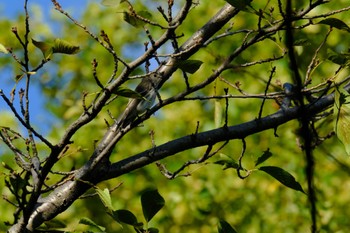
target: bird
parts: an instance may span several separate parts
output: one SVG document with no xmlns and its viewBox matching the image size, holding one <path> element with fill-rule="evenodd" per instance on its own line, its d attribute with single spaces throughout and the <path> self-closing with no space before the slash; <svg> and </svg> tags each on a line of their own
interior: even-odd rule
<svg viewBox="0 0 350 233">
<path fill-rule="evenodd" d="M 159 79 L 161 78 L 161 74 L 156 72 L 150 74 L 143 78 L 139 85 L 136 87 L 135 92 L 141 95 L 137 98 L 131 98 L 128 103 L 126 108 L 121 115 L 117 118 L 116 123 L 118 126 L 123 128 L 133 122 L 136 118 L 144 113 L 153 106 L 156 96 L 157 90 L 156 83 L 159 83 Z"/>
</svg>

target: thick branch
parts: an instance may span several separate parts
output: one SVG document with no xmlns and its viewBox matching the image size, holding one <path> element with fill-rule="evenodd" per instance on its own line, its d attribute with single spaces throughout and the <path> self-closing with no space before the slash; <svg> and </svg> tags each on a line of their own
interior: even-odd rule
<svg viewBox="0 0 350 233">
<path fill-rule="evenodd" d="M 26 229 L 33 230 L 45 221 L 51 219 L 66 209 L 81 195 L 91 187 L 83 183 L 79 180 L 84 180 L 92 183 L 96 183 L 107 179 L 100 174 L 107 174 L 107 171 L 102 172 L 108 165 L 108 163 L 104 164 L 100 163 L 103 157 L 108 156 L 118 140 L 116 136 L 121 133 L 112 128 L 105 135 L 105 140 L 99 142 L 104 145 L 102 149 L 98 145 L 99 150 L 95 151 L 89 162 L 81 169 L 74 174 L 74 178 L 62 186 L 58 188 L 46 198 L 39 200 L 37 206 L 33 211 Z M 130 72 L 131 67 L 136 67 L 141 64 L 143 60 L 149 56 L 167 40 L 167 32 L 156 43 L 155 47 L 153 47 L 140 58 L 129 64 L 129 69 L 125 69 L 120 76 L 120 79 L 116 80 L 109 86 L 107 91 L 103 93 L 90 114 L 85 113 L 67 129 L 66 133 L 58 145 L 56 150 L 53 150 L 53 154 L 49 163 L 45 164 L 43 170 L 46 174 L 54 163 L 61 148 L 68 143 L 71 137 L 80 127 L 93 119 L 102 108 L 104 104 L 108 99 L 113 88 L 118 86 Z M 196 53 L 203 43 L 211 37 L 235 15 L 240 12 L 227 3 L 207 24 L 200 29 L 186 42 L 180 47 L 184 53 L 181 59 L 185 59 Z M 174 63 L 178 58 L 170 58 L 166 65 L 161 67 L 162 79 L 158 79 L 159 83 L 155 84 L 158 88 L 167 80 L 176 69 Z M 18 225 L 14 225 L 11 232 L 17 232 L 13 229 L 18 229 Z M 182 16 L 174 20 L 183 21 Z M 184 11 L 190 9 L 185 7 Z"/>
<path fill-rule="evenodd" d="M 189 135 L 169 142 L 125 159 L 111 165 L 110 169 L 106 175 L 108 179 L 114 178 L 145 166 L 151 163 L 162 159 L 186 150 L 207 145 L 212 145 L 219 142 L 235 139 L 241 139 L 254 134 L 270 129 L 275 129 L 280 125 L 282 125 L 289 121 L 296 119 L 302 116 L 312 116 L 322 111 L 326 108 L 333 104 L 335 95 L 331 94 L 318 100 L 317 102 L 304 106 L 305 111 L 300 113 L 300 107 L 297 107 L 281 110 L 273 114 L 260 119 L 256 119 L 248 122 L 226 128 L 224 127 L 196 134 Z"/>
<path fill-rule="evenodd" d="M 153 80 L 153 86 L 159 89 L 163 85 L 165 81 L 169 79 L 171 75 L 177 68 L 175 64 L 178 60 L 182 59 L 186 59 L 197 52 L 203 45 L 205 41 L 206 41 L 225 25 L 230 19 L 236 15 L 239 11 L 227 3 L 212 19 L 201 28 L 190 38 L 180 47 L 179 52 L 184 54 L 181 56 L 173 57 L 168 60 L 165 65 L 161 66 L 157 71 L 161 74 L 160 78 Z M 119 129 L 119 123 L 115 123 L 108 131 L 100 142 L 95 151 L 88 164 L 81 169 L 86 173 L 89 173 L 101 160 L 107 158 L 116 144 L 124 134 L 126 132 L 121 132 Z M 132 102 L 131 100 L 126 108 L 127 111 L 136 111 L 136 109 L 131 109 Z M 123 130 L 126 131 L 132 127 L 127 127 Z"/>
</svg>

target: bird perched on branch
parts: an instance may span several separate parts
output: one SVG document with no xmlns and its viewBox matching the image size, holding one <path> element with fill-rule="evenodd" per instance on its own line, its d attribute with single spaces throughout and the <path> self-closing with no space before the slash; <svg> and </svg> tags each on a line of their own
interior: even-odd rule
<svg viewBox="0 0 350 233">
<path fill-rule="evenodd" d="M 156 97 L 157 89 L 156 84 L 159 83 L 159 79 L 161 78 L 161 74 L 154 72 L 143 78 L 139 85 L 136 87 L 135 92 L 141 95 L 137 98 L 130 99 L 124 112 L 118 117 L 117 121 L 118 127 L 123 127 L 123 128 L 129 124 L 133 121 L 139 116 L 146 112 L 147 110 L 151 108 L 154 102 Z"/>
</svg>

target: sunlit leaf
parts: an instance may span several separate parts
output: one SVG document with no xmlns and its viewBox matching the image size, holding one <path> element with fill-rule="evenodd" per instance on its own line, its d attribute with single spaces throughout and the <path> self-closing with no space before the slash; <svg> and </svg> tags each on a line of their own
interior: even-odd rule
<svg viewBox="0 0 350 233">
<path fill-rule="evenodd" d="M 183 71 L 187 73 L 193 74 L 194 73 L 198 70 L 203 63 L 202 61 L 198 60 L 184 60 L 182 61 L 178 61 L 176 65 L 177 65 L 178 69 L 179 68 Z"/>
<path fill-rule="evenodd" d="M 164 199 L 159 193 L 157 189 L 148 189 L 144 191 L 141 196 L 141 203 L 144 217 L 148 223 L 160 209 L 165 205 L 165 201 Z"/>
<path fill-rule="evenodd" d="M 143 10 L 139 11 L 138 10 L 137 15 L 138 15 L 142 17 L 143 18 L 147 19 L 151 19 L 152 17 L 152 15 L 149 11 Z"/>
<path fill-rule="evenodd" d="M 291 174 L 279 167 L 271 166 L 263 166 L 258 169 L 265 172 L 277 180 L 282 184 L 292 189 L 305 193 L 300 185 Z"/>
<path fill-rule="evenodd" d="M 113 210 L 113 209 L 110 193 L 108 189 L 106 188 L 103 190 L 102 190 L 97 187 L 96 186 L 95 190 L 104 206 L 107 208 L 108 212 L 112 212 Z"/>
<path fill-rule="evenodd" d="M 222 104 L 219 99 L 216 99 L 215 102 L 214 117 L 215 127 L 217 128 L 221 126 L 223 116 L 222 118 Z"/>
<path fill-rule="evenodd" d="M 264 150 L 263 156 L 262 154 L 257 160 L 255 164 L 255 166 L 257 166 L 261 164 L 272 156 L 272 154 L 269 150 L 268 148 L 265 152 Z"/>
<path fill-rule="evenodd" d="M 88 226 L 94 228 L 99 231 L 101 232 L 105 232 L 106 228 L 102 226 L 100 226 L 91 220 L 91 219 L 85 217 L 79 220 L 79 224 L 87 225 Z"/>
<path fill-rule="evenodd" d="M 0 43 L 0 52 L 7 54 L 8 52 L 8 51 L 4 45 Z"/>
<path fill-rule="evenodd" d="M 335 127 L 335 132 L 338 138 L 343 144 L 348 155 L 350 155 L 350 101 L 350 96 L 348 92 L 342 87 L 341 86 L 337 86 L 335 90 L 334 115 L 335 113 L 335 122 L 334 129 Z"/>
<path fill-rule="evenodd" d="M 45 59 L 49 59 L 53 53 L 53 45 L 49 43 L 40 41 L 35 41 L 37 40 L 32 39 L 32 43 L 35 44 L 33 45 L 40 49 L 43 54 Z"/>
<path fill-rule="evenodd" d="M 335 28 L 342 30 L 346 30 L 346 31 L 350 32 L 350 29 L 348 25 L 342 21 L 338 19 L 334 18 L 326 18 L 328 19 L 321 20 L 321 21 L 317 23 L 319 24 L 323 24 L 328 25 Z"/>
<path fill-rule="evenodd" d="M 115 6 L 119 5 L 120 1 L 119 3 L 119 0 L 102 0 L 101 3 L 102 5 L 107 6 Z"/>
<path fill-rule="evenodd" d="M 66 41 L 56 38 L 53 43 L 49 43 L 41 41 L 37 41 L 33 39 L 32 38 L 32 43 L 38 48 L 42 51 L 43 54 L 45 59 L 49 59 L 53 53 L 73 54 L 77 53 L 79 50 L 79 46 L 75 46 Z"/>
<path fill-rule="evenodd" d="M 71 43 L 61 39 L 59 39 L 58 38 L 54 40 L 53 48 L 52 46 L 53 53 L 60 53 L 72 55 L 70 54 L 76 54 L 79 50 L 80 49 L 79 46 L 72 45 Z"/>
<path fill-rule="evenodd" d="M 218 233 L 237 233 L 237 232 L 229 223 L 222 219 L 219 221 L 218 228 Z"/>
<path fill-rule="evenodd" d="M 1 162 L 3 167 L 8 170 L 12 172 L 13 171 L 14 171 L 12 167 L 11 167 L 7 164 L 5 162 Z"/>
</svg>

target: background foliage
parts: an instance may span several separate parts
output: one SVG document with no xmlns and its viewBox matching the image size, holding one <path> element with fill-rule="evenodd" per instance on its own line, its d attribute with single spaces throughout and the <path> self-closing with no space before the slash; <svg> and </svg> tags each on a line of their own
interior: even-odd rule
<svg viewBox="0 0 350 233">
<path fill-rule="evenodd" d="M 305 194 L 289 189 L 261 171 L 256 170 L 245 180 L 238 178 L 235 169 L 224 169 L 214 161 L 231 158 L 238 161 L 242 148 L 242 141 L 231 142 L 205 164 L 193 165 L 186 170 L 191 175 L 170 180 L 160 174 L 158 167 L 153 164 L 118 178 L 99 184 L 100 189 L 120 186 L 111 193 L 113 208 L 130 210 L 143 221 L 140 194 L 146 187 L 156 187 L 165 200 L 165 207 L 151 220 L 150 225 L 156 227 L 162 232 L 215 232 L 220 218 L 225 219 L 239 232 L 308 232 L 310 228 L 309 203 Z M 41 14 L 42 7 L 30 3 L 30 17 L 31 37 L 37 40 L 52 41 L 56 38 L 61 38 L 81 48 L 79 53 L 71 56 L 55 54 L 50 62 L 33 77 L 33 85 L 39 87 L 35 97 L 44 99 L 43 122 L 34 127 L 50 129 L 43 133 L 52 141 L 58 141 L 67 126 L 82 113 L 82 92 L 89 92 L 87 100 L 92 101 L 98 90 L 91 71 L 91 61 L 96 58 L 99 63 L 99 77 L 104 84 L 108 80 L 113 69 L 113 63 L 109 54 L 82 30 L 78 28 L 57 11 L 50 11 L 50 18 L 54 23 L 46 23 Z M 201 132 L 223 125 L 224 117 L 225 99 L 217 100 L 213 99 L 208 101 L 183 101 L 163 108 L 142 125 L 125 136 L 115 149 L 111 158 L 112 162 L 116 161 L 152 147 L 150 130 L 155 130 L 154 140 L 157 145 L 196 131 L 197 121 Z M 322 232 L 346 232 L 350 227 L 348 219 L 350 211 L 347 207 L 350 202 L 349 161 L 343 146 L 336 137 L 331 137 L 315 148 L 314 155 L 316 163 L 315 176 L 319 225 Z M 291 173 L 305 190 L 307 186 L 304 169 L 305 159 L 298 141 L 298 121 L 291 121 L 277 128 L 277 138 L 272 129 L 246 138 L 247 148 L 243 162 L 245 168 L 254 169 L 256 160 L 268 149 L 273 155 L 264 165 L 278 166 Z M 134 27 L 124 21 L 122 11 L 127 9 L 125 4 L 107 7 L 99 3 L 92 2 L 88 4 L 79 21 L 96 34 L 102 29 L 108 34 L 117 53 L 127 61 L 131 61 L 142 54 L 147 37 L 143 29 Z M 64 160 L 59 161 L 54 167 L 54 171 L 66 171 L 84 164 L 94 149 L 95 141 L 101 138 L 106 129 L 105 119 L 110 120 L 107 109 L 115 116 L 122 112 L 128 99 L 124 98 L 110 104 L 88 127 L 84 127 L 74 135 L 72 144 Z M 277 68 L 271 83 L 271 91 L 281 91 L 280 83 L 291 82 L 291 73 L 288 67 L 288 57 L 279 60 L 250 67 L 227 70 L 221 77 L 233 83 L 239 82 L 241 88 L 248 93 L 263 93 L 273 66 Z M 86 217 L 105 227 L 107 232 L 120 232 L 133 231 L 127 226 L 121 226 L 110 218 L 98 197 L 77 200 L 70 208 L 55 219 L 64 222 L 70 230 L 83 231 L 88 227 L 78 223 L 81 218 Z M 190 77 L 189 81 L 194 83 L 205 79 L 218 64 L 237 47 L 244 38 L 243 34 L 233 37 L 226 37 L 212 43 L 190 58 L 203 61 L 201 68 Z M 312 85 L 317 85 L 333 75 L 339 66 L 327 59 L 327 51 L 345 52 L 349 47 L 350 35 L 348 31 L 334 29 L 319 54 L 322 64 L 313 73 Z M 327 25 L 316 24 L 295 32 L 295 37 L 306 41 L 296 48 L 301 73 L 305 74 L 315 50 L 322 42 L 329 29 Z M 179 40 L 180 45 L 216 13 L 223 5 L 225 1 L 200 1 L 194 6 L 185 22 L 177 31 L 183 35 Z M 241 64 L 283 54 L 285 49 L 283 33 L 270 40 L 265 40 L 243 52 L 233 64 Z M 234 125 L 257 118 L 262 99 L 229 99 L 229 125 Z M 24 16 L 20 14 L 17 19 L 1 19 L 0 24 L 0 42 L 16 52 L 21 49 L 10 30 L 15 24 L 22 36 Z M 15 84 L 14 78 L 20 71 L 11 57 L 0 54 L 0 82 L 19 87 L 22 83 Z M 207 148 L 196 148 L 160 161 L 171 171 L 178 169 L 184 162 L 200 157 Z M 258 16 L 248 12 L 240 12 L 234 20 L 221 31 L 255 28 Z M 174 95 L 184 88 L 182 73 L 177 70 L 169 81 L 162 88 L 159 93 L 165 97 Z M 240 94 L 237 90 L 218 80 L 197 93 L 203 96 L 224 95 L 224 88 L 229 88 L 230 94 Z M 155 13 L 157 6 L 167 4 L 161 1 L 132 1 L 134 9 L 151 11 L 155 21 L 162 21 L 161 15 Z M 0 231 L 9 228 L 3 223 L 13 221 L 14 207 L 1 198 L 1 216 Z M 270 9 L 271 18 L 280 18 L 276 1 L 253 1 L 252 6 L 256 9 Z M 349 6 L 348 0 L 330 2 L 319 7 L 310 15 L 315 15 Z M 1 125 L 22 130 L 11 114 L 5 110 L 0 113 Z M 320 136 L 326 136 L 334 129 L 331 116 L 316 125 Z M 1 161 L 14 168 L 16 164 L 10 151 L 1 143 Z M 32 66 L 38 65 L 43 58 L 40 50 L 31 45 L 30 50 Z M 0 183 L 3 196 L 14 202 L 3 180 L 8 179 L 6 170 L 2 169 Z M 274 112 L 280 108 L 273 99 L 265 103 L 263 116 Z M 349 24 L 348 12 L 342 12 L 335 17 Z M 151 36 L 156 38 L 162 33 L 158 27 L 150 27 Z M 53 114 L 54 124 L 45 124 L 46 114 Z M 167 44 L 157 53 L 170 54 L 171 47 Z M 301 0 L 294 4 L 300 9 L 309 2 Z M 48 150 L 39 143 L 40 154 L 44 157 Z M 134 88 L 137 82 L 128 82 L 129 88 Z M 348 71 L 344 71 L 343 76 L 348 75 Z M 144 73 L 141 68 L 136 72 Z"/>
</svg>

